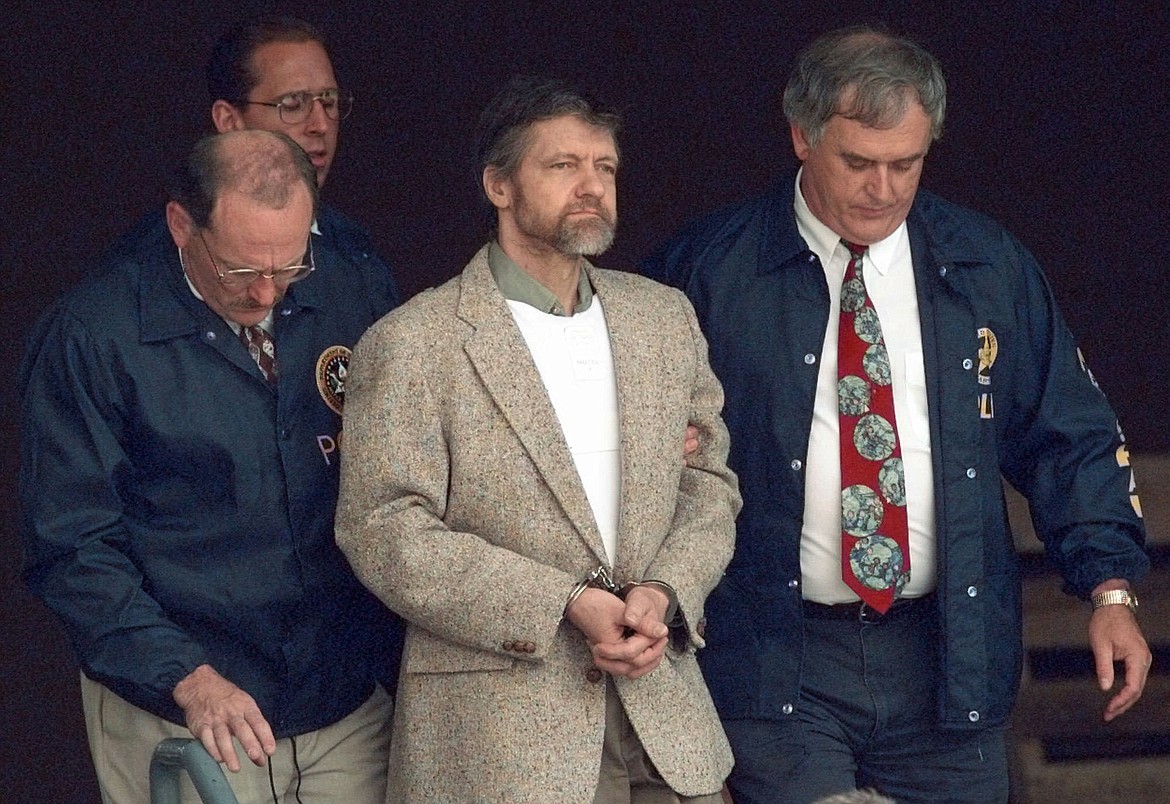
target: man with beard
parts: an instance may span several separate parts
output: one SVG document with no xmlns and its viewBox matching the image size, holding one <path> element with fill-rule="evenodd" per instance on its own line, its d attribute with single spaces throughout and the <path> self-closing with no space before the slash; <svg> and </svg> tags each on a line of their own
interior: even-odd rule
<svg viewBox="0 0 1170 804">
<path fill-rule="evenodd" d="M 496 212 L 497 232 L 458 277 L 410 302 L 375 325 L 356 347 L 349 377 L 337 539 L 361 580 L 409 623 L 391 752 L 389 801 L 718 801 L 731 756 L 694 657 L 702 641 L 704 600 L 728 561 L 739 498 L 735 478 L 725 465 L 728 437 L 720 418 L 722 392 L 710 369 L 694 312 L 681 294 L 632 274 L 594 269 L 584 258 L 610 246 L 616 220 L 617 120 L 559 81 L 513 79 L 480 118 L 479 154 L 484 192 Z M 683 464 L 681 441 L 689 421 L 698 426 L 703 447 Z"/>
</svg>

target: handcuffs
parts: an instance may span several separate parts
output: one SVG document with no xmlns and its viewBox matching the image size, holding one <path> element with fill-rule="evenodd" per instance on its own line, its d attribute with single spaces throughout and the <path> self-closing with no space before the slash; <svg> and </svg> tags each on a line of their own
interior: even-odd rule
<svg viewBox="0 0 1170 804">
<path fill-rule="evenodd" d="M 609 592 L 624 601 L 631 590 L 639 586 L 652 586 L 660 590 L 668 597 L 668 607 L 663 621 L 672 631 L 685 626 L 685 620 L 679 608 L 676 590 L 667 582 L 654 579 L 647 579 L 640 582 L 628 582 L 620 586 L 617 585 L 606 565 L 600 565 L 574 586 L 568 597 L 564 610 L 565 616 L 573 604 L 587 588 L 594 588 Z M 632 629 L 627 628 L 626 637 L 633 633 Z"/>
</svg>

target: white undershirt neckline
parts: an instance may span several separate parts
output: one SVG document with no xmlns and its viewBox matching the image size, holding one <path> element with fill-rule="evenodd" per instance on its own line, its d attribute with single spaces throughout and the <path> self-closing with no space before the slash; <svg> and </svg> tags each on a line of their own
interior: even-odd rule
<svg viewBox="0 0 1170 804">
<path fill-rule="evenodd" d="M 583 486 L 611 566 L 616 561 L 621 482 L 620 434 L 616 378 L 609 335 L 600 298 L 595 295 L 594 302 L 586 310 L 568 316 L 546 313 L 524 302 L 507 300 L 515 321 L 528 346 L 551 402 Z"/>
</svg>

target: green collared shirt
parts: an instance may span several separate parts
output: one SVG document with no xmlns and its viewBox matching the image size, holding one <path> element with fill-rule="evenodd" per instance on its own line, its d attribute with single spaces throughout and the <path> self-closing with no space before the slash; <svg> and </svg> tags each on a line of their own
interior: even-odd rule
<svg viewBox="0 0 1170 804">
<path fill-rule="evenodd" d="M 547 314 L 566 316 L 564 309 L 554 294 L 525 271 L 505 253 L 496 241 L 491 241 L 489 248 L 488 258 L 490 271 L 504 297 L 510 301 L 515 301 L 527 304 Z M 583 312 L 589 309 L 594 295 L 586 271 L 580 270 L 577 301 L 574 313 Z"/>
</svg>

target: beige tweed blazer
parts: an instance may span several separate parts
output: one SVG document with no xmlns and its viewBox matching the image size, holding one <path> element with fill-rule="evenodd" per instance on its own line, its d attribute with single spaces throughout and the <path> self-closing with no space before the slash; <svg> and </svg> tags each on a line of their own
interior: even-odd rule
<svg viewBox="0 0 1170 804">
<path fill-rule="evenodd" d="M 485 246 L 458 277 L 418 296 L 373 326 L 354 350 L 347 381 L 337 540 L 363 582 L 409 623 L 398 691 L 390 765 L 389 802 L 591 802 L 597 782 L 604 730 L 606 685 L 593 668 L 586 640 L 561 614 L 573 585 L 606 559 L 602 541 L 548 395 L 521 334 L 489 271 Z M 607 320 L 617 379 L 623 475 L 615 578 L 620 582 L 654 577 L 673 584 L 691 629 L 687 650 L 668 654 L 656 671 L 636 681 L 615 679 L 622 703 L 656 768 L 675 791 L 686 796 L 718 792 L 732 764 L 730 750 L 695 659 L 704 602 L 731 557 L 739 498 L 735 476 L 727 467 L 728 435 L 719 415 L 724 401 L 693 311 L 683 295 L 641 276 L 586 267 Z M 701 452 L 685 467 L 680 454 L 687 421 L 701 427 Z"/>
</svg>

